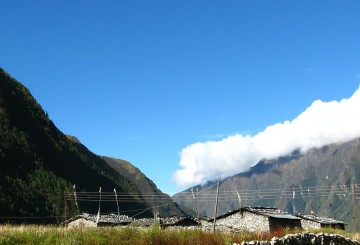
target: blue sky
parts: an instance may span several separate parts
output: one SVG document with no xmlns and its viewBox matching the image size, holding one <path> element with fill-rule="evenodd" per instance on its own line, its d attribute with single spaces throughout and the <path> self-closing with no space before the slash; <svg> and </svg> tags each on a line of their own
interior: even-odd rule
<svg viewBox="0 0 360 245">
<path fill-rule="evenodd" d="M 2 1 L 0 11 L 0 66 L 27 87 L 61 131 L 75 136 L 94 153 L 128 160 L 153 180 L 162 191 L 173 194 L 186 188 L 175 184 L 172 176 L 179 168 L 180 154 L 184 148 L 197 142 L 218 141 L 235 134 L 254 135 L 271 125 L 294 119 L 316 100 L 329 101 L 351 97 L 360 85 L 360 1 L 255 1 L 251 0 L 207 1 L 129 1 L 112 0 L 104 1 L 15 1 Z"/>
</svg>

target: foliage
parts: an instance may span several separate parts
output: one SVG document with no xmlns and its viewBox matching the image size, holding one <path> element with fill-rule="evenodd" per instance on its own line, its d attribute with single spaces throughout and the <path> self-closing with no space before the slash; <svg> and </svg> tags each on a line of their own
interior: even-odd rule
<svg viewBox="0 0 360 245">
<path fill-rule="evenodd" d="M 160 191 L 152 181 L 148 178 L 137 168 L 130 163 L 124 160 L 107 157 L 102 157 L 110 166 L 123 176 L 131 181 L 138 187 L 140 192 L 145 194 L 143 199 L 152 206 L 158 206 L 157 211 L 160 217 L 176 215 L 181 216 L 191 216 L 189 211 L 184 210 L 175 203 L 171 203 L 174 201 L 167 195 Z M 158 198 L 154 198 L 155 195 Z M 166 204 L 168 205 L 161 205 Z"/>
<path fill-rule="evenodd" d="M 153 227 L 144 229 L 131 227 L 126 227 L 86 228 L 70 229 L 51 226 L 16 226 L 6 225 L 0 227 L 0 244 L 141 244 L 151 244 L 155 245 L 159 244 L 180 244 L 184 245 L 191 244 L 207 245 L 208 244 L 227 244 L 240 243 L 244 241 L 261 240 L 270 240 L 273 236 L 280 237 L 287 234 L 297 234 L 300 230 L 281 230 L 270 233 L 243 232 L 237 233 L 204 232 L 199 230 L 159 229 L 159 227 Z M 344 231 L 329 229 L 313 230 L 314 233 L 338 234 L 353 239 L 359 238 L 359 233 L 348 233 Z"/>
<path fill-rule="evenodd" d="M 5 71 L 0 68 L 0 186 L 0 218 L 0 222 L 52 223 L 60 221 L 63 214 L 63 191 L 72 192 L 72 186 L 76 184 L 77 189 L 83 191 L 97 191 L 101 185 L 103 191 L 111 191 L 115 188 L 120 192 L 131 194 L 133 198 L 133 202 L 122 205 L 122 211 L 132 209 L 145 209 L 146 207 L 137 187 L 133 183 L 110 167 L 106 162 L 79 143 L 70 140 L 55 126 L 46 113 L 32 96 L 29 90 L 19 82 L 9 76 Z M 80 206 L 81 211 L 96 212 L 96 206 L 90 203 L 86 203 Z M 104 212 L 116 211 L 115 205 L 106 204 L 101 207 Z M 10 218 L 5 220 L 3 217 L 29 217 L 34 219 Z M 75 210 L 74 204 L 69 204 L 70 212 Z M 45 217 L 42 219 L 35 219 L 37 217 Z"/>
</svg>

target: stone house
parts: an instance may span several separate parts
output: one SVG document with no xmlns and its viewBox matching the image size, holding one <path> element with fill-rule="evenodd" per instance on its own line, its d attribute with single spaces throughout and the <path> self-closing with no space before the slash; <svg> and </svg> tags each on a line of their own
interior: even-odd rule
<svg viewBox="0 0 360 245">
<path fill-rule="evenodd" d="M 327 227 L 345 230 L 345 224 L 344 222 L 333 219 L 332 218 L 320 217 L 314 214 L 307 215 L 301 214 L 300 213 L 295 215 L 300 218 L 301 218 L 301 225 L 303 229 L 308 230 L 306 229 L 321 228 Z"/>
<path fill-rule="evenodd" d="M 297 227 L 301 228 L 301 219 L 282 211 L 275 208 L 253 207 L 242 207 L 242 208 L 232 211 L 217 217 L 216 224 L 216 230 L 223 231 L 228 231 L 237 232 L 242 230 L 253 231 L 258 231 L 265 232 L 275 230 L 280 227 L 283 228 L 293 228 Z M 212 227 L 203 227 L 204 230 L 208 230 Z"/>
<path fill-rule="evenodd" d="M 168 227 L 185 227 L 194 226 L 198 226 L 198 222 L 196 222 L 193 218 L 181 216 L 170 216 L 172 217 L 160 218 L 160 225 L 165 228 Z"/>
<path fill-rule="evenodd" d="M 98 221 L 97 219 L 97 215 L 93 214 L 90 214 L 84 213 L 82 214 L 77 216 L 66 221 L 66 225 L 70 228 L 82 228 L 93 227 L 114 226 L 124 226 L 129 224 L 134 220 L 125 215 L 119 215 L 121 216 L 114 214 L 104 215 L 100 215 Z"/>
<path fill-rule="evenodd" d="M 182 227 L 197 226 L 198 224 L 195 220 L 189 217 L 179 216 L 171 216 L 169 217 L 164 217 L 155 219 L 153 218 L 147 218 L 137 219 L 133 220 L 132 224 L 130 225 L 135 226 L 148 227 L 153 225 L 157 222 L 162 228 L 173 227 Z"/>
<path fill-rule="evenodd" d="M 154 218 L 143 218 L 139 219 L 134 219 L 132 223 L 131 222 L 131 226 L 142 227 L 149 227 L 155 224 L 156 222 Z"/>
<path fill-rule="evenodd" d="M 212 228 L 213 226 L 213 218 L 207 217 L 199 217 L 197 220 L 200 227 L 202 227 L 202 230 L 209 230 L 211 226 Z"/>
</svg>

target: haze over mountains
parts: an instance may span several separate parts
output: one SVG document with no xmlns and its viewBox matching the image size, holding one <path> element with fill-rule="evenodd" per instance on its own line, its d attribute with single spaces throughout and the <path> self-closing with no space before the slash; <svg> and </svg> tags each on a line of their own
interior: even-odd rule
<svg viewBox="0 0 360 245">
<path fill-rule="evenodd" d="M 341 220 L 349 224 L 350 229 L 353 225 L 353 197 L 352 184 L 354 180 L 358 183 L 360 179 L 360 137 L 346 143 L 326 145 L 320 148 L 313 148 L 304 153 L 300 151 L 295 151 L 286 156 L 270 160 L 262 160 L 249 170 L 224 179 L 220 181 L 218 215 L 240 207 L 237 191 L 240 196 L 242 206 L 260 206 L 275 207 L 293 213 L 299 212 L 308 214 L 312 213 Z M 203 185 L 195 186 L 173 196 L 174 200 L 180 204 L 194 209 L 198 208 L 198 212 L 202 215 L 213 217 L 216 192 L 216 180 Z M 360 196 L 360 186 L 355 185 L 356 196 Z M 357 202 L 356 208 L 360 207 Z"/>
<path fill-rule="evenodd" d="M 211 141 L 194 143 L 184 148 L 180 154 L 180 164 L 181 168 L 173 176 L 178 185 L 185 186 L 200 184 L 215 178 L 222 178 L 230 176 L 249 169 L 262 159 L 271 159 L 290 154 L 293 151 L 298 150 L 305 152 L 313 147 L 321 147 L 328 144 L 345 142 L 360 137 L 360 87 L 353 95 L 349 98 L 336 101 L 325 102 L 318 100 L 314 102 L 303 112 L 291 121 L 287 121 L 269 126 L 262 131 L 254 135 L 245 135 L 239 134 L 230 136 L 218 141 Z"/>
</svg>

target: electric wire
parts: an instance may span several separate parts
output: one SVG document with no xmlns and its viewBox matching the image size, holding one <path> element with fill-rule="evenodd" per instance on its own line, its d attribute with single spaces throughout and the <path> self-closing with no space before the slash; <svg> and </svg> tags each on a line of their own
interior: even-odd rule
<svg viewBox="0 0 360 245">
<path fill-rule="evenodd" d="M 244 190 L 222 191 L 219 195 L 219 202 L 238 201 L 237 191 L 243 201 L 270 200 L 301 198 L 319 198 L 328 197 L 330 193 L 341 200 L 345 198 L 344 202 L 331 213 L 331 216 L 347 203 L 353 195 L 350 184 L 346 185 L 321 186 L 315 187 L 306 187 L 276 188 L 270 189 Z M 164 194 L 144 193 L 139 194 L 117 193 L 115 197 L 114 192 L 101 192 L 101 202 L 116 202 L 116 196 L 119 200 L 119 203 L 144 202 L 160 202 L 164 201 L 164 203 L 142 209 L 122 210 L 121 213 L 140 212 L 131 217 L 135 217 L 149 210 L 168 205 L 172 205 L 176 203 L 176 201 L 168 201 L 172 199 L 168 195 Z M 71 202 L 99 202 L 100 194 L 99 192 L 65 192 L 65 200 Z M 212 201 L 216 198 L 216 193 L 203 193 L 204 189 L 197 192 L 197 202 L 207 202 Z M 63 216 L 19 216 L 7 217 L 0 217 L 0 219 L 43 219 L 60 218 Z M 189 198 L 193 198 L 191 191 L 186 191 L 181 193 L 181 198 L 185 199 Z M 355 196 L 360 196 L 360 184 L 355 184 Z M 205 189 L 208 190 L 212 188 L 210 187 Z"/>
<path fill-rule="evenodd" d="M 243 200 L 267 199 L 291 199 L 295 196 L 301 196 L 302 198 L 325 197 L 331 194 L 342 199 L 351 194 L 352 196 L 350 185 L 340 185 L 336 186 L 331 186 L 309 187 L 285 189 L 270 189 L 248 190 L 239 190 L 238 192 Z M 136 196 L 124 193 L 120 193 L 115 196 L 113 192 L 102 192 L 101 197 L 101 201 L 116 201 L 116 196 L 122 202 L 149 202 L 149 199 L 155 199 L 158 201 L 165 200 L 169 200 L 170 197 L 164 194 L 143 193 Z M 100 196 L 98 192 L 78 192 L 74 193 L 66 193 L 66 200 L 81 201 L 98 201 Z M 233 198 L 237 199 L 237 191 L 222 191 L 218 198 L 221 200 L 233 200 Z M 203 193 L 200 190 L 197 194 L 198 201 L 208 201 L 214 199 L 217 193 Z M 181 196 L 185 198 L 192 198 L 192 194 L 190 191 L 181 193 Z M 360 194 L 359 187 L 356 187 L 356 194 Z M 302 190 L 306 190 L 307 191 L 303 193 Z"/>
</svg>

